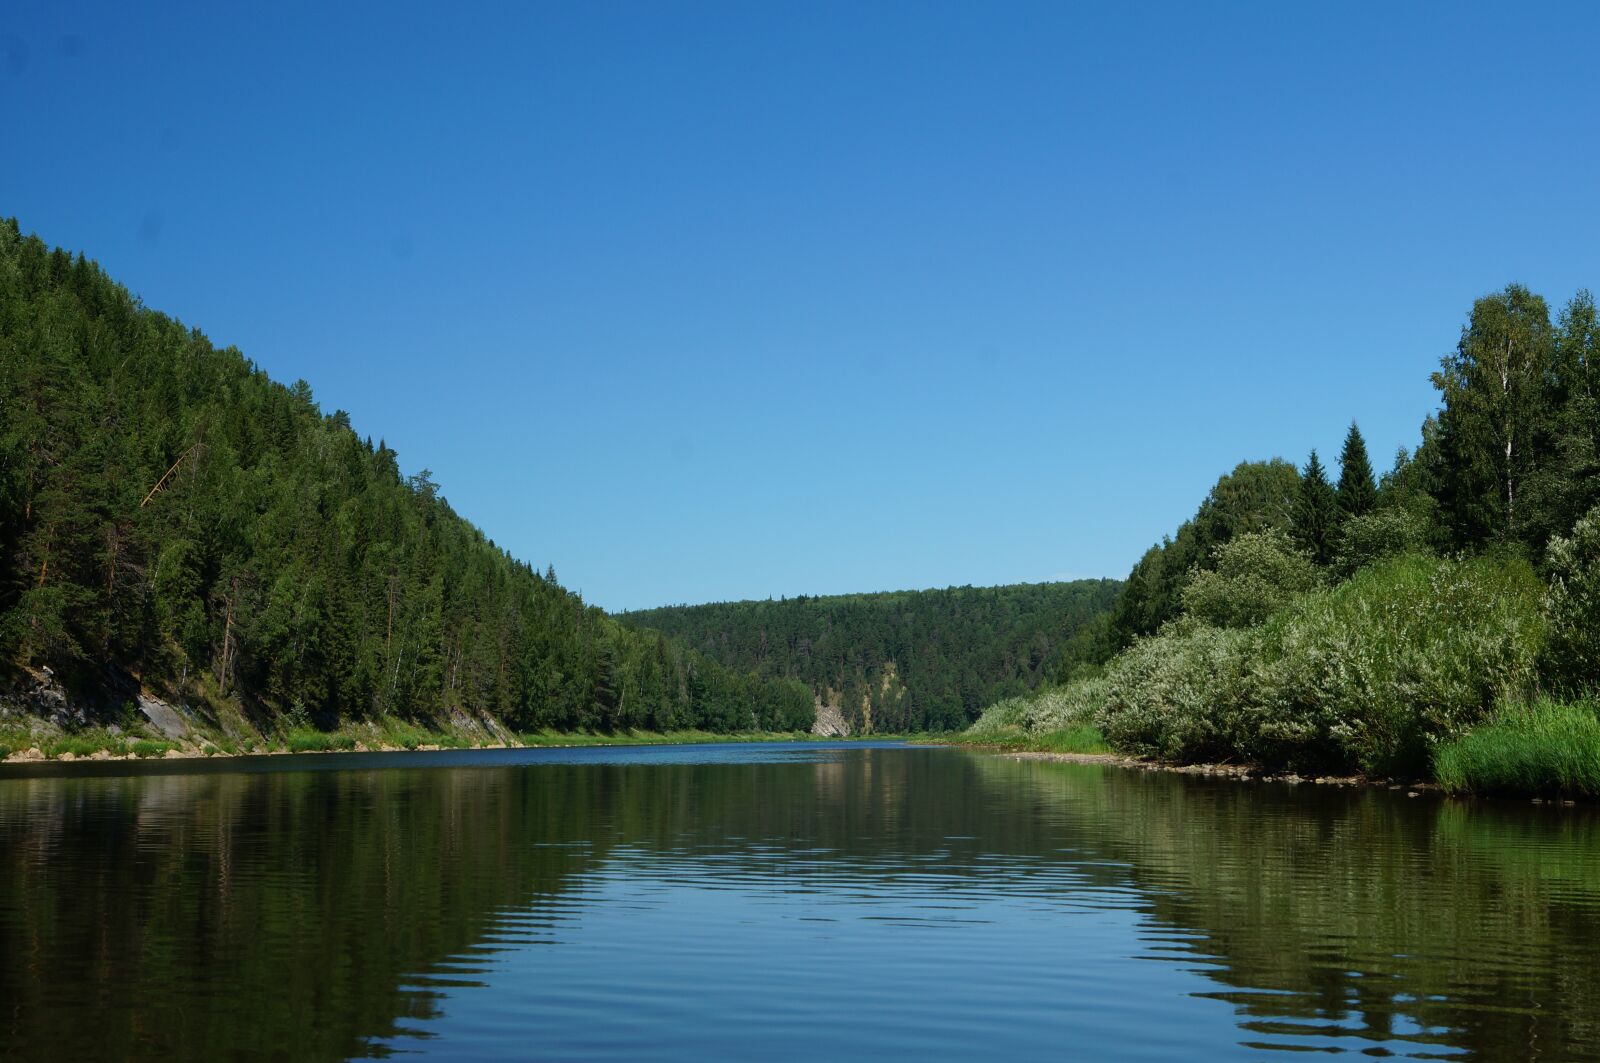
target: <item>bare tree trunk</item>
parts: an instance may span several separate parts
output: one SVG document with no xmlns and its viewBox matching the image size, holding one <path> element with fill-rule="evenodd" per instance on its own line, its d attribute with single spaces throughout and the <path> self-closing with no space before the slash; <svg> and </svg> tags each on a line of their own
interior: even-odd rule
<svg viewBox="0 0 1600 1063">
<path fill-rule="evenodd" d="M 225 696 L 232 651 L 232 636 L 234 601 L 237 594 L 238 585 L 236 577 L 231 584 L 231 592 L 226 600 L 224 638 L 219 666 L 219 696 Z"/>
<path fill-rule="evenodd" d="M 1510 385 L 1513 351 L 1512 340 L 1508 334 L 1506 340 L 1504 361 L 1501 368 L 1502 395 L 1506 402 L 1505 447 L 1505 482 L 1507 502 L 1506 533 L 1510 533 L 1514 525 L 1514 513 L 1515 501 L 1513 461 L 1514 414 L 1511 409 L 1510 394 Z"/>
<path fill-rule="evenodd" d="M 392 637 L 392 631 L 395 606 L 397 575 L 391 574 L 388 579 L 387 612 L 385 651 L 386 657 L 390 652 Z"/>
</svg>

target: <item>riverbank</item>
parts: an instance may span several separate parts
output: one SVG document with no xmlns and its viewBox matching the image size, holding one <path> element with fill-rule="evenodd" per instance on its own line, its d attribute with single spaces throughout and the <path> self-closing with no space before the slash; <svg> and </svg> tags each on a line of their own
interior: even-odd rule
<svg viewBox="0 0 1600 1063">
<path fill-rule="evenodd" d="M 302 731 L 239 742 L 207 739 L 172 741 L 102 731 L 50 737 L 13 746 L 0 744 L 0 763 L 84 762 L 228 758 L 233 757 L 314 753 L 373 753 L 459 749 L 552 748 L 744 743 L 749 742 L 809 742 L 895 739 L 909 736 L 881 735 L 837 737 L 801 732 L 748 732 L 725 734 L 694 730 L 666 732 L 628 731 L 610 732 L 535 732 L 511 736 L 512 740 L 472 740 L 453 733 L 413 729 L 397 732 L 392 728 L 378 736 L 356 736 L 347 731 L 328 732 Z"/>
<path fill-rule="evenodd" d="M 1065 744 L 1058 735 L 1044 735 L 1037 739 L 1020 737 L 998 740 L 988 735 L 981 739 L 967 740 L 960 737 L 927 739 L 927 744 L 948 746 L 989 753 L 1017 760 L 1040 760 L 1079 763 L 1095 763 L 1148 771 L 1232 778 L 1244 781 L 1270 781 L 1345 786 L 1370 786 L 1400 789 L 1439 790 L 1437 783 L 1368 778 L 1360 775 L 1305 775 L 1271 772 L 1248 763 L 1206 763 L 1182 764 L 1118 753 L 1109 749 L 1101 738 L 1097 743 L 1100 749 L 1078 749 L 1056 748 Z"/>
<path fill-rule="evenodd" d="M 1102 764 L 1137 770 L 1231 779 L 1243 782 L 1265 782 L 1403 791 L 1412 798 L 1432 793 L 1443 796 L 1527 799 L 1533 803 L 1567 806 L 1592 803 L 1593 793 L 1549 785 L 1547 773 L 1533 774 L 1518 771 L 1524 761 L 1505 758 L 1488 763 L 1470 773 L 1459 773 L 1446 781 L 1435 779 L 1402 779 L 1351 774 L 1306 774 L 1270 770 L 1252 763 L 1178 763 L 1109 751 L 1078 751 L 1050 747 L 1064 744 L 1059 733 L 1040 736 L 987 736 L 969 740 L 958 736 L 923 740 L 926 744 L 948 746 L 995 754 L 1007 759 Z"/>
</svg>

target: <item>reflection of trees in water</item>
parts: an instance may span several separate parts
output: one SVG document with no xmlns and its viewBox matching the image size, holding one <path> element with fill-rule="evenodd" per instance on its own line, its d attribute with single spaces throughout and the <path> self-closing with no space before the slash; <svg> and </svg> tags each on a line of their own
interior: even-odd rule
<svg viewBox="0 0 1600 1063">
<path fill-rule="evenodd" d="M 997 842 L 1012 850 L 1036 825 L 1028 816 L 995 824 L 992 811 L 969 805 L 971 763 L 955 755 L 862 750 L 819 762 L 682 765 L 612 764 L 434 770 L 334 771 L 12 780 L 0 784 L 0 957 L 0 1049 L 25 1056 L 217 1056 L 239 1051 L 313 1058 L 343 1057 L 437 1008 L 429 993 L 404 988 L 415 974 L 492 936 L 499 914 L 558 896 L 621 845 L 652 852 L 719 853 L 726 873 L 765 873 L 781 855 L 749 849 L 748 840 L 791 840 L 812 849 L 804 872 L 818 886 L 904 870 L 906 855 L 939 851 L 952 874 L 965 874 L 973 854 Z"/>
<path fill-rule="evenodd" d="M 979 897 L 1011 892 L 1075 903 L 1073 890 L 1137 886 L 1159 927 L 1204 934 L 1191 948 L 1220 962 L 1206 971 L 1241 1009 L 1246 1040 L 1274 1041 L 1285 1017 L 1311 1025 L 1336 1022 L 1381 1037 L 1408 1033 L 1407 1018 L 1452 1029 L 1448 1043 L 1516 1057 L 1597 1037 L 1600 843 L 1596 817 L 1520 807 L 1465 807 L 1374 792 L 1255 786 L 1072 765 L 1009 761 L 945 751 L 857 750 L 812 762 L 680 765 L 637 763 L 8 781 L 0 785 L 0 1053 L 64 1056 L 281 1054 L 293 1058 L 340 1058 L 438 1009 L 419 977 L 446 960 L 494 948 L 506 912 L 554 913 L 581 903 L 584 877 L 620 850 L 666 856 L 676 873 L 785 877 L 813 890 L 890 888 L 897 875 L 942 876 L 946 889 Z M 449 978 L 474 977 L 452 959 Z"/>
<path fill-rule="evenodd" d="M 557 890 L 591 858 L 591 849 L 533 846 L 532 839 L 562 839 L 585 827 L 601 797 L 591 788 L 528 777 L 525 785 L 509 785 L 509 771 L 465 770 L 204 775 L 7 782 L 0 786 L 0 859 L 7 888 L 0 905 L 0 1048 L 23 1057 L 84 1058 L 166 1055 L 215 1059 L 238 1053 L 338 1059 L 361 1050 L 362 1039 L 391 1032 L 397 1020 L 432 1011 L 428 996 L 399 989 L 403 977 L 478 940 L 499 908 Z"/>
<path fill-rule="evenodd" d="M 1241 1008 L 1241 1025 L 1265 1044 L 1321 1029 L 1385 1039 L 1437 1028 L 1441 1044 L 1463 1047 L 1489 1058 L 1562 1058 L 1600 1042 L 1600 818 L 1591 811 L 1488 803 L 1469 805 L 1371 790 L 1248 784 L 1077 765 L 981 760 L 986 786 L 1015 789 L 1021 777 L 1044 799 L 1064 828 L 1113 859 L 1125 861 L 1160 924 L 1205 934 L 1193 950 L 1221 961 L 1204 972 L 1228 988 L 1215 994 Z"/>
</svg>

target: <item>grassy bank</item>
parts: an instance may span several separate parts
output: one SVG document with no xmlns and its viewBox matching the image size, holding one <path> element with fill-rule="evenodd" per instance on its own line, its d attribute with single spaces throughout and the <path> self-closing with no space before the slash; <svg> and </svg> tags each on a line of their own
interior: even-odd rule
<svg viewBox="0 0 1600 1063">
<path fill-rule="evenodd" d="M 1032 733 L 1021 730 L 992 730 L 976 736 L 968 732 L 953 736 L 935 736 L 925 740 L 931 743 L 1012 752 L 1034 752 L 1085 755 L 1102 755 L 1114 752 L 1099 729 L 1088 723 L 1050 731 Z"/>
<path fill-rule="evenodd" d="M 1600 713 L 1593 702 L 1563 703 L 1546 700 L 1501 711 L 1494 719 L 1435 749 L 1434 774 L 1440 784 L 1450 792 L 1498 795 L 1536 795 L 1600 798 Z"/>
<path fill-rule="evenodd" d="M 494 748 L 513 746 L 532 748 L 771 742 L 802 742 L 924 738 L 928 735 L 871 735 L 832 740 L 803 731 L 759 731 L 723 734 L 694 729 L 665 732 L 636 730 L 559 732 L 542 731 L 519 734 L 509 743 L 482 736 L 422 727 L 408 722 L 388 720 L 323 732 L 308 728 L 292 728 L 277 734 L 240 738 L 198 734 L 184 741 L 172 741 L 139 730 L 88 729 L 73 733 L 35 733 L 14 728 L 0 730 L 0 760 L 44 759 L 49 760 L 232 756 L 291 753 Z"/>
</svg>

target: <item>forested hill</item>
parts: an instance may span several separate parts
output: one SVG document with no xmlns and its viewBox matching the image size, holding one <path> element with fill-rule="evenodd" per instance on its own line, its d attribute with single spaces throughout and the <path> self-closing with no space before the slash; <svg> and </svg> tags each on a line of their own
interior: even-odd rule
<svg viewBox="0 0 1600 1063">
<path fill-rule="evenodd" d="M 66 685 L 77 722 L 106 722 L 142 692 L 166 699 L 225 729 L 339 724 L 378 717 L 444 723 L 492 714 L 512 727 L 789 728 L 811 724 L 812 698 L 802 685 L 730 671 L 655 633 L 627 629 L 500 548 L 452 510 L 426 472 L 402 477 L 393 450 L 355 435 L 345 413 L 322 414 L 305 383 L 278 385 L 234 348 L 216 348 L 203 334 L 141 304 L 93 263 L 20 234 L 16 221 L 0 222 L 0 707 L 42 682 Z"/>
<path fill-rule="evenodd" d="M 1033 689 L 1055 675 L 1075 635 L 1102 628 L 1121 584 L 1110 579 L 1069 582 L 785 599 L 667 607 L 621 614 L 620 619 L 631 627 L 654 630 L 679 639 L 729 667 L 804 681 L 825 703 L 838 706 L 853 729 L 885 732 L 963 727 L 993 700 Z"/>
</svg>

